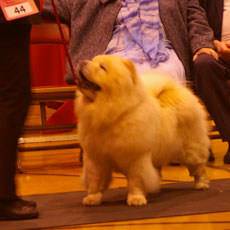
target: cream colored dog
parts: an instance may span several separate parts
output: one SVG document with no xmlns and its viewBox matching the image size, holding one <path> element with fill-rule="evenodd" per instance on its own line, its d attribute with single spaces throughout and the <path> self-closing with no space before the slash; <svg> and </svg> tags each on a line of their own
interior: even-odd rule
<svg viewBox="0 0 230 230">
<path fill-rule="evenodd" d="M 195 187 L 199 189 L 205 189 L 210 186 L 205 171 L 205 166 L 209 153 L 209 140 L 205 113 L 197 97 L 188 89 L 176 82 L 170 77 L 156 72 L 139 77 L 132 62 L 115 56 L 103 55 L 96 57 L 91 61 L 82 61 L 77 68 L 77 74 L 80 81 L 80 89 L 76 105 L 79 122 L 79 132 L 80 142 L 84 151 L 84 159 L 83 180 L 88 190 L 88 194 L 83 200 L 83 205 L 99 205 L 102 201 L 102 193 L 108 186 L 111 180 L 112 171 L 124 173 L 128 181 L 128 194 L 127 203 L 134 206 L 147 204 L 146 194 L 158 191 L 159 187 L 160 175 L 159 171 L 162 166 L 176 160 L 187 166 L 191 176 L 195 179 Z"/>
</svg>

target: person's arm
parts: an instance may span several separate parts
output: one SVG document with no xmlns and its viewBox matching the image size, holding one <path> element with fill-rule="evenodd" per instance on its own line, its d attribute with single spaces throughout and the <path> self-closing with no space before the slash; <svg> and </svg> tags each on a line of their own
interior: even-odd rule
<svg viewBox="0 0 230 230">
<path fill-rule="evenodd" d="M 199 54 L 203 53 L 207 53 L 211 55 L 218 60 L 218 56 L 214 49 L 214 45 L 213 43 L 214 37 L 213 32 L 208 23 L 208 21 L 204 9 L 200 6 L 198 1 L 196 0 L 188 0 L 187 11 L 187 19 L 189 36 L 191 48 L 194 55 L 192 60 L 195 60 Z"/>
<path fill-rule="evenodd" d="M 71 19 L 71 10 L 73 2 L 74 1 L 79 1 L 77 0 L 54 0 L 55 5 L 59 16 L 61 21 L 67 24 L 69 24 Z M 44 19 L 51 20 L 55 20 L 54 10 L 51 3 L 51 0 L 43 0 L 42 18 Z"/>
</svg>

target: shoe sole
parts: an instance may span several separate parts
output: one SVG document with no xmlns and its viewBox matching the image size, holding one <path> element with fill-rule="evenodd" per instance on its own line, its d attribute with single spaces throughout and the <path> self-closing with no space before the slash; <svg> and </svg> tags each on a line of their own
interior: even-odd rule
<svg viewBox="0 0 230 230">
<path fill-rule="evenodd" d="M 35 213 L 33 214 L 21 216 L 17 216 L 9 214 L 6 216 L 0 216 L 0 220 L 20 220 L 33 219 L 38 217 L 40 215 L 37 213 Z"/>
</svg>

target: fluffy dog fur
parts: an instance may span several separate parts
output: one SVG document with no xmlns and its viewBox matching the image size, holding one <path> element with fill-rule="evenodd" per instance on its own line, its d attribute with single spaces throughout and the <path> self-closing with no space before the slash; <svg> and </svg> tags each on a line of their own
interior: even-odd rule
<svg viewBox="0 0 230 230">
<path fill-rule="evenodd" d="M 208 159 L 210 142 L 209 141 L 205 113 L 197 97 L 188 89 L 176 82 L 169 76 L 158 73 L 151 73 L 139 77 L 132 62 L 115 56 L 101 55 L 96 57 L 91 61 L 82 61 L 77 68 L 77 74 L 80 81 L 80 90 L 76 104 L 77 114 L 79 121 L 79 132 L 80 142 L 84 151 L 84 166 L 82 179 L 88 190 L 88 194 L 83 200 L 83 205 L 99 205 L 102 201 L 102 193 L 108 186 L 111 180 L 112 171 L 124 173 L 128 181 L 128 194 L 127 203 L 134 206 L 147 204 L 146 194 L 158 191 L 159 187 L 160 175 L 159 171 L 162 166 L 176 160 L 187 166 L 191 176 L 195 179 L 195 187 L 199 189 L 205 189 L 209 187 L 209 181 L 205 172 L 205 165 Z"/>
</svg>

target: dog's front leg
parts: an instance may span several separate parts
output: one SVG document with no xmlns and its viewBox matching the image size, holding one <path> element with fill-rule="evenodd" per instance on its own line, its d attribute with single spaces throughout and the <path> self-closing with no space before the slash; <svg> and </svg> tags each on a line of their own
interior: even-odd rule
<svg viewBox="0 0 230 230">
<path fill-rule="evenodd" d="M 151 158 L 147 156 L 137 160 L 136 162 L 132 163 L 127 176 L 128 182 L 128 195 L 127 202 L 129 206 L 139 206 L 147 204 L 146 195 L 147 193 L 151 193 L 156 192 L 159 190 L 159 174 L 156 169 L 152 166 Z"/>
<path fill-rule="evenodd" d="M 109 183 L 111 179 L 111 170 L 107 167 L 103 167 L 94 163 L 94 162 L 87 159 L 85 162 L 84 166 L 82 179 L 88 190 L 88 194 L 85 198 L 84 196 L 82 203 L 85 205 L 89 205 L 90 206 L 94 205 L 98 205 L 102 202 L 102 198 L 103 192 L 108 186 Z"/>
<path fill-rule="evenodd" d="M 138 206 L 145 205 L 147 204 L 146 195 L 143 188 L 142 183 L 140 179 L 141 178 L 136 179 L 132 178 L 133 179 L 130 179 L 128 184 L 129 190 L 128 195 L 127 202 L 129 206 Z"/>
<path fill-rule="evenodd" d="M 93 205 L 97 205 L 101 204 L 102 198 L 102 192 L 98 192 L 96 188 L 95 190 L 95 186 L 93 189 L 93 186 L 90 186 L 90 189 L 88 191 L 88 195 L 82 199 L 84 200 L 82 201 L 83 205 L 91 206 Z"/>
</svg>

